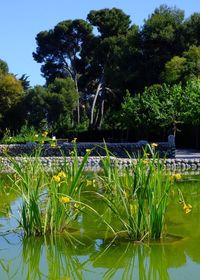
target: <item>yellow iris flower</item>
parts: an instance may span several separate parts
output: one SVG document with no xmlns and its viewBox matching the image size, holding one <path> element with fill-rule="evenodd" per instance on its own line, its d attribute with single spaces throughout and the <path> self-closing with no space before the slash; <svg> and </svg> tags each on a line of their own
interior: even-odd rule
<svg viewBox="0 0 200 280">
<path fill-rule="evenodd" d="M 187 215 L 189 212 L 191 212 L 192 208 L 192 206 L 193 205 L 189 204 L 184 203 L 183 205 L 183 209 Z"/>
<path fill-rule="evenodd" d="M 61 179 L 60 176 L 56 175 L 55 174 L 52 178 L 55 182 L 59 183 Z"/>
<path fill-rule="evenodd" d="M 60 171 L 57 176 L 59 176 L 61 178 L 66 178 L 66 173 L 64 171 Z"/>
<path fill-rule="evenodd" d="M 158 144 L 156 143 L 152 143 L 151 146 L 152 147 L 154 148 L 158 146 Z"/>
<path fill-rule="evenodd" d="M 69 203 L 70 202 L 70 198 L 68 197 L 63 196 L 60 198 L 60 202 L 66 204 L 64 203 Z"/>
</svg>

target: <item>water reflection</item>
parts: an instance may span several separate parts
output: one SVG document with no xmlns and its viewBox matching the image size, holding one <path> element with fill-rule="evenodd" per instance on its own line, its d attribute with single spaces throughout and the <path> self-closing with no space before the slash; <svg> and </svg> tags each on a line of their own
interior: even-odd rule
<svg viewBox="0 0 200 280">
<path fill-rule="evenodd" d="M 31 279 L 35 280 L 40 279 L 61 280 L 72 279 L 106 279 L 139 279 L 144 280 L 148 279 L 152 280 L 161 279 L 180 279 L 180 273 L 190 276 L 186 279 L 198 279 L 200 270 L 200 255 L 199 251 L 200 241 L 200 207 L 199 202 L 200 192 L 199 183 L 191 181 L 188 183 L 183 182 L 179 185 L 187 202 L 192 204 L 193 208 L 191 213 L 187 215 L 182 210 L 182 206 L 178 202 L 178 197 L 172 195 L 170 204 L 168 209 L 166 230 L 169 235 L 162 242 L 158 243 L 143 244 L 139 243 L 127 243 L 117 239 L 112 242 L 111 236 L 106 236 L 104 227 L 99 224 L 97 217 L 93 217 L 84 215 L 78 221 L 77 231 L 73 231 L 69 234 L 54 237 L 38 238 L 22 238 L 16 234 L 6 234 L 5 236 L 5 227 L 0 228 L 4 232 L 0 237 L 0 279 L 9 279 L 20 280 Z M 94 198 L 90 200 L 101 210 L 101 204 Z M 6 201 L 7 195 L 2 195 L 3 199 L 0 202 L 0 207 Z M 10 196 L 9 200 L 13 206 L 15 198 Z M 6 214 L 2 212 L 3 218 L 7 218 Z"/>
<path fill-rule="evenodd" d="M 90 258 L 95 268 L 96 267 L 102 267 L 107 268 L 103 275 L 103 279 L 165 279 L 170 279 L 168 271 L 168 265 L 166 253 L 164 245 L 154 246 L 142 244 L 138 244 L 128 243 L 110 248 L 107 251 L 104 247 L 104 253 L 99 258 L 99 254 L 94 255 Z"/>
<path fill-rule="evenodd" d="M 48 279 L 83 279 L 82 274 L 83 267 L 84 263 L 80 262 L 77 256 L 72 254 L 72 246 L 70 246 L 65 238 L 61 238 L 57 237 L 58 238 L 43 238 L 45 239 L 39 238 L 36 240 L 31 238 L 24 240 L 22 245 L 23 247 L 23 263 L 27 265 L 27 279 L 44 279 L 41 277 L 45 277 Z"/>
<path fill-rule="evenodd" d="M 191 257 L 190 261 L 200 263 L 199 249 L 200 240 L 184 239 L 161 243 L 146 244 L 114 242 L 110 244 L 107 240 L 99 239 L 92 242 L 87 238 L 80 243 L 72 241 L 70 242 L 68 237 L 58 236 L 55 238 L 29 238 L 21 240 L 17 239 L 13 241 L 13 235 L 4 239 L 0 237 L 1 250 L 0 251 L 0 279 L 35 279 L 48 279 L 52 280 L 57 279 L 134 279 L 167 279 L 173 279 L 171 269 L 174 268 L 178 271 L 183 268 L 187 268 L 188 258 Z"/>
</svg>

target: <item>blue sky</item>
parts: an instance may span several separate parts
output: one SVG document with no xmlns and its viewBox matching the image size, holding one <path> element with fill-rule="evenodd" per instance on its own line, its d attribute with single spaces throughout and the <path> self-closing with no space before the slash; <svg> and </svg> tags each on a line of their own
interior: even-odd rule
<svg viewBox="0 0 200 280">
<path fill-rule="evenodd" d="M 41 76 L 40 69 L 41 65 L 35 62 L 32 57 L 32 52 L 36 50 L 35 36 L 41 31 L 48 30 L 53 27 L 59 22 L 63 20 L 80 18 L 85 19 L 90 10 L 99 10 L 99 9 L 116 7 L 121 9 L 127 14 L 131 16 L 132 22 L 141 26 L 143 22 L 154 10 L 162 4 L 166 4 L 172 7 L 176 6 L 176 7 L 184 10 L 186 18 L 195 12 L 200 12 L 198 0 L 143 0 L 138 1 L 130 0 L 17 0 L 1 0 L 0 31 L 0 58 L 6 61 L 8 64 L 10 72 L 18 75 L 27 74 L 32 86 L 39 84 L 44 84 L 44 80 Z"/>
</svg>

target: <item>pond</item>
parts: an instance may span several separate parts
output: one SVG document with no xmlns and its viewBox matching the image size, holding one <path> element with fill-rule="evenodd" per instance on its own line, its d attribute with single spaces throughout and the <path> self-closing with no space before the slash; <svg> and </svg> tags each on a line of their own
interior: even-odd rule
<svg viewBox="0 0 200 280">
<path fill-rule="evenodd" d="M 52 237 L 48 236 L 44 237 L 28 237 L 24 238 L 18 233 L 11 230 L 17 226 L 18 208 L 21 200 L 9 188 L 5 180 L 1 187 L 0 210 L 0 279 L 53 279 L 66 279 L 163 279 L 198 279 L 200 272 L 200 197 L 200 177 L 188 176 L 181 181 L 174 185 L 170 195 L 170 202 L 167 209 L 165 231 L 167 232 L 167 236 L 159 242 L 132 242 L 118 239 L 113 240 L 107 231 L 104 224 L 99 222 L 99 219 L 94 216 L 87 215 L 83 212 L 78 218 L 71 229 L 67 234 L 57 234 Z M 181 191 L 186 201 L 192 205 L 192 211 L 187 214 L 183 211 L 183 207 L 179 202 L 179 198 L 177 190 L 177 184 Z M 89 193 L 84 196 L 96 209 L 101 210 L 104 206 L 101 200 L 94 195 Z"/>
</svg>

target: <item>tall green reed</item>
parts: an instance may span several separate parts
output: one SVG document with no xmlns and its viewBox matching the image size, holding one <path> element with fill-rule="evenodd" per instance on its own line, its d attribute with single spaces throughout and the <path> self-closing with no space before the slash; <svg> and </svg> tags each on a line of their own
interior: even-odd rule
<svg viewBox="0 0 200 280">
<path fill-rule="evenodd" d="M 144 157 L 139 157 L 136 164 L 135 161 L 131 161 L 129 167 L 123 167 L 119 171 L 116 158 L 112 159 L 112 165 L 110 154 L 105 146 L 106 156 L 102 159 L 103 163 L 103 173 L 101 178 L 105 187 L 107 189 L 107 193 L 100 195 L 118 221 L 115 226 L 116 226 L 115 230 L 120 234 L 126 233 L 128 237 L 134 240 L 143 240 L 144 238 L 157 239 L 162 236 L 165 214 L 167 207 L 168 195 L 170 188 L 170 178 L 166 173 L 163 166 L 158 157 L 153 151 L 152 147 L 148 147 L 151 151 L 152 155 L 152 159 L 147 158 L 146 149 L 144 152 Z"/>
<path fill-rule="evenodd" d="M 91 151 L 87 151 L 80 163 L 77 153 L 76 145 L 75 144 L 72 158 L 70 163 L 65 158 L 65 163 L 59 170 L 53 166 L 51 170 L 47 170 L 47 167 L 43 166 L 40 156 L 40 151 L 38 151 L 31 157 L 26 157 L 26 162 L 17 160 L 9 156 L 15 176 L 9 176 L 9 177 L 13 184 L 16 191 L 21 198 L 21 207 L 19 210 L 20 214 L 19 225 L 23 230 L 24 234 L 28 236 L 33 235 L 45 235 L 49 233 L 56 234 L 67 230 L 68 225 L 73 221 L 86 205 L 86 204 L 80 201 L 80 194 L 83 184 L 85 176 L 83 171 L 89 155 Z"/>
<path fill-rule="evenodd" d="M 39 150 L 33 157 L 26 157 L 26 161 L 25 165 L 10 157 L 15 175 L 9 177 L 13 184 L 21 199 L 21 203 L 19 224 L 26 236 L 36 235 L 56 234 L 66 232 L 72 223 L 85 208 L 89 209 L 91 213 L 97 215 L 108 227 L 114 233 L 122 234 L 133 240 L 143 240 L 144 238 L 155 239 L 162 237 L 165 214 L 167 206 L 170 187 L 169 177 L 166 173 L 162 164 L 156 154 L 151 151 L 153 156 L 151 160 L 146 158 L 147 154 L 144 150 L 144 157 L 140 157 L 135 161 L 130 160 L 129 167 L 118 168 L 117 159 L 107 148 L 105 143 L 105 148 L 106 156 L 102 157 L 102 173 L 98 176 L 98 180 L 103 188 L 104 192 L 97 192 L 96 194 L 103 199 L 107 206 L 107 211 L 112 215 L 103 215 L 98 213 L 91 205 L 84 202 L 81 197 L 82 188 L 87 185 L 87 177 L 84 171 L 90 155 L 91 150 L 86 150 L 85 155 L 80 159 L 78 156 L 76 142 L 74 140 L 74 148 L 72 152 L 70 160 L 64 157 L 64 163 L 61 167 L 52 166 L 50 171 L 42 164 Z"/>
<path fill-rule="evenodd" d="M 12 168 L 14 172 L 14 175 L 9 175 L 10 180 L 12 181 L 14 191 L 18 194 L 21 199 L 21 206 L 19 210 L 20 216 L 18 220 L 19 224 L 19 227 L 23 229 L 25 235 L 38 235 L 42 234 L 43 230 L 42 220 L 43 214 L 43 197 L 45 193 L 45 189 L 47 186 L 47 174 L 41 163 L 38 152 L 37 153 L 34 158 L 30 157 L 23 158 L 23 161 L 10 157 L 9 158 L 12 164 Z"/>
</svg>

